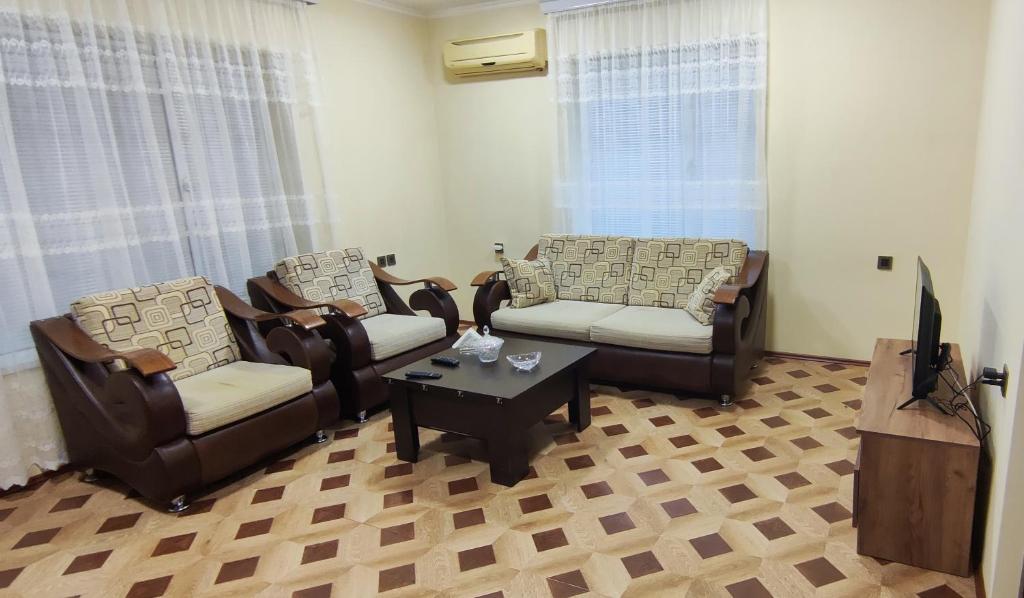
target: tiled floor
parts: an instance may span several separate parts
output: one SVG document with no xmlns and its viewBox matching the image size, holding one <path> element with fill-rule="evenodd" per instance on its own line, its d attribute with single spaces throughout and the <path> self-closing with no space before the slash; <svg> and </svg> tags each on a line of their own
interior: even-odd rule
<svg viewBox="0 0 1024 598">
<path fill-rule="evenodd" d="M 750 393 L 725 412 L 709 401 L 681 401 L 666 395 L 595 388 L 592 426 L 581 434 L 571 431 L 562 412 L 532 430 L 532 475 L 512 489 L 491 484 L 476 441 L 425 431 L 421 462 L 413 465 L 395 460 L 389 414 L 379 414 L 362 427 L 348 424 L 334 431 L 330 444 L 305 447 L 197 501 L 184 516 L 168 515 L 141 503 L 116 481 L 89 486 L 68 472 L 34 489 L 0 498 L 0 596 L 176 596 L 199 595 L 356 597 L 384 593 L 388 596 L 714 596 L 755 597 L 852 596 L 973 596 L 973 581 L 857 556 L 851 518 L 852 466 L 858 441 L 853 427 L 865 374 L 864 368 L 773 359 L 761 365 Z"/>
</svg>

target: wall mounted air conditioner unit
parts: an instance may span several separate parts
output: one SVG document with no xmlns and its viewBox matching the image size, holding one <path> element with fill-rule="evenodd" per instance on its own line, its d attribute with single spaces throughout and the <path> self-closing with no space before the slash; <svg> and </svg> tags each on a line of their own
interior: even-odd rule
<svg viewBox="0 0 1024 598">
<path fill-rule="evenodd" d="M 459 77 L 468 77 L 504 73 L 535 71 L 545 71 L 547 63 L 546 35 L 544 29 L 538 28 L 529 31 L 514 33 L 456 40 L 445 43 L 443 50 L 445 68 L 454 76 Z"/>
</svg>

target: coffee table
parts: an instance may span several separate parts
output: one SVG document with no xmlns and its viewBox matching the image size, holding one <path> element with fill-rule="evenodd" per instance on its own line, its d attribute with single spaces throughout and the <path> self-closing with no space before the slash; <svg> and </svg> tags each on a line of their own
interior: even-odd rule
<svg viewBox="0 0 1024 598">
<path fill-rule="evenodd" d="M 449 349 L 434 355 L 455 357 L 462 362 L 459 368 L 449 368 L 433 365 L 428 357 L 383 376 L 388 385 L 398 459 L 410 462 L 418 461 L 419 443 L 418 426 L 479 438 L 486 442 L 492 482 L 511 487 L 528 474 L 527 429 L 568 402 L 570 421 L 580 432 L 590 425 L 590 400 L 587 364 L 594 349 L 550 342 L 506 338 L 498 361 L 484 365 L 474 355 L 460 355 L 457 350 Z M 518 372 L 507 360 L 506 355 L 542 351 L 541 363 L 529 372 Z M 441 372 L 443 377 L 437 380 L 407 380 L 404 373 L 415 370 Z"/>
</svg>

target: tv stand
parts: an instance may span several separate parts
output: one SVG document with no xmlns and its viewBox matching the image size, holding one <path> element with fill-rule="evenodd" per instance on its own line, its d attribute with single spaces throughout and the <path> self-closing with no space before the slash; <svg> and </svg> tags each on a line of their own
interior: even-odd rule
<svg viewBox="0 0 1024 598">
<path fill-rule="evenodd" d="M 931 396 L 932 389 L 936 388 L 940 374 L 949 366 L 951 354 L 951 346 L 949 342 L 940 344 L 939 364 L 929 375 L 926 381 L 921 384 L 919 388 L 914 388 L 911 398 L 898 406 L 897 409 L 901 410 L 918 401 L 924 400 L 932 405 L 941 413 L 948 416 L 953 414 L 944 407 Z M 898 356 L 915 355 L 916 351 L 912 348 L 900 352 Z"/>
<path fill-rule="evenodd" d="M 878 339 L 868 374 L 858 425 L 860 444 L 854 475 L 854 524 L 857 529 L 857 553 L 962 576 L 971 573 L 971 544 L 981 443 L 959 418 L 945 416 L 930 408 L 899 408 L 906 397 L 912 394 L 911 358 L 900 353 L 911 345 L 909 340 Z M 962 379 L 966 379 L 958 346 L 952 344 L 945 362 Z M 941 399 L 952 398 L 954 392 L 945 385 L 939 385 L 933 396 Z"/>
</svg>

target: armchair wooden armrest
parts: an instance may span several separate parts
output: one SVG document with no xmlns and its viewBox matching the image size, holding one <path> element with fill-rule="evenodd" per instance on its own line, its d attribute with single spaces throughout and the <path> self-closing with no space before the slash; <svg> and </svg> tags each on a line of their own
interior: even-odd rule
<svg viewBox="0 0 1024 598">
<path fill-rule="evenodd" d="M 373 274 L 377 281 L 382 282 L 386 284 L 402 286 L 411 284 L 422 283 L 436 286 L 442 290 L 448 292 L 457 289 L 457 286 L 448 279 L 441 277 L 429 277 L 407 280 L 396 277 L 382 269 L 374 263 L 370 262 L 370 267 Z"/>
<path fill-rule="evenodd" d="M 243 301 L 236 295 L 224 287 L 215 286 L 218 298 L 226 311 L 233 316 L 240 319 L 259 323 L 277 319 L 287 320 L 307 330 L 311 330 L 325 324 L 324 319 L 311 311 L 295 311 L 283 313 L 275 313 L 267 312 L 254 308 Z"/>
<path fill-rule="evenodd" d="M 768 260 L 768 253 L 761 251 L 750 251 L 740 272 L 732 283 L 722 285 L 716 292 L 713 298 L 714 303 L 731 305 L 736 303 L 740 295 L 746 290 L 751 288 L 757 284 Z"/>
<path fill-rule="evenodd" d="M 305 310 L 321 308 L 325 308 L 333 312 L 339 312 L 351 318 L 355 318 L 366 314 L 367 310 L 359 304 L 351 300 L 341 299 L 328 302 L 316 302 L 305 299 L 293 293 L 278 282 L 266 277 L 257 277 L 249 280 L 249 284 L 254 285 L 276 303 L 283 305 L 294 310 Z"/>
<path fill-rule="evenodd" d="M 117 360 L 123 360 L 128 367 L 135 370 L 144 377 L 148 377 L 176 369 L 175 363 L 166 355 L 154 349 L 145 348 L 121 352 L 106 347 L 95 341 L 84 332 L 74 321 L 67 317 L 44 319 L 35 323 L 38 328 L 56 346 L 64 353 L 82 362 L 100 364 L 105 364 Z"/>
<path fill-rule="evenodd" d="M 491 271 L 485 271 L 481 272 L 474 277 L 471 283 L 471 286 L 478 287 L 483 286 L 489 282 L 497 278 L 497 277 L 502 271 L 495 270 Z"/>
</svg>

